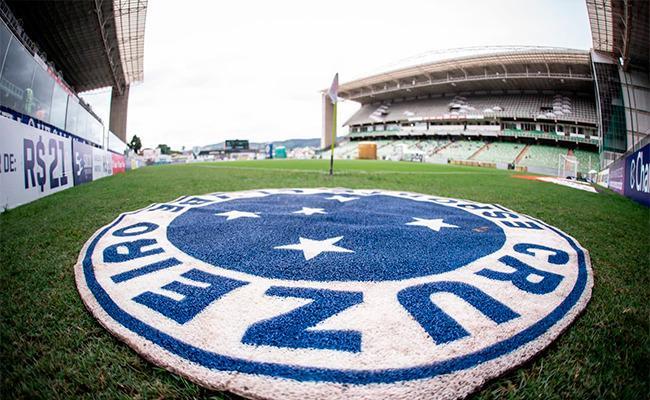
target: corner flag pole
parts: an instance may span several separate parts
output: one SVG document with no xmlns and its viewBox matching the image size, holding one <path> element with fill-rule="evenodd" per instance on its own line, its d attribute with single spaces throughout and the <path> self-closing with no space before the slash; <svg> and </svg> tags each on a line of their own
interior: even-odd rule
<svg viewBox="0 0 650 400">
<path fill-rule="evenodd" d="M 332 176 L 333 175 L 334 153 L 335 142 L 336 138 L 337 120 L 337 113 L 338 91 L 338 73 L 336 73 L 333 80 L 331 85 L 328 91 L 328 95 L 333 105 L 333 119 L 332 130 L 331 145 L 330 149 L 331 151 L 330 158 L 330 166 L 329 175 Z"/>
<path fill-rule="evenodd" d="M 329 175 L 333 175 L 334 153 L 337 125 L 337 102 L 334 102 L 333 107 L 333 123 L 332 128 L 331 149 L 330 166 Z"/>
</svg>

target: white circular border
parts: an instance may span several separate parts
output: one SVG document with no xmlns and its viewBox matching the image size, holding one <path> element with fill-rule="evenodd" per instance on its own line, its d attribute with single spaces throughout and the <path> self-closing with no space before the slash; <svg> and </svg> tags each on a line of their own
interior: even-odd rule
<svg viewBox="0 0 650 400">
<path fill-rule="evenodd" d="M 173 354 L 164 348 L 134 333 L 113 319 L 99 304 L 87 286 L 83 270 L 83 260 L 90 244 L 104 229 L 112 224 L 115 220 L 96 231 L 83 246 L 75 266 L 75 281 L 84 305 L 102 326 L 148 361 L 209 389 L 230 392 L 254 399 L 367 399 L 371 398 L 394 399 L 456 399 L 463 398 L 479 389 L 489 381 L 513 369 L 530 360 L 548 346 L 569 327 L 585 308 L 591 296 L 593 284 L 593 274 L 589 253 L 576 239 L 555 227 L 553 229 L 570 239 L 584 254 L 587 277 L 584 289 L 579 298 L 569 311 L 549 329 L 535 339 L 502 356 L 489 360 L 471 368 L 429 378 L 390 383 L 352 384 L 342 384 L 327 382 L 299 381 L 262 375 L 210 369 Z M 414 192 L 360 189 L 365 192 L 370 191 L 384 193 L 402 193 L 415 196 L 428 196 Z M 340 188 L 308 188 L 323 190 L 344 191 L 350 194 L 355 190 Z M 116 218 L 149 208 L 157 203 L 139 210 L 123 213 Z M 533 220 L 537 220 L 522 213 L 516 213 Z M 272 190 L 304 190 L 298 188 Z M 504 210 L 515 212 L 499 205 Z M 266 189 L 257 189 L 250 192 Z"/>
</svg>

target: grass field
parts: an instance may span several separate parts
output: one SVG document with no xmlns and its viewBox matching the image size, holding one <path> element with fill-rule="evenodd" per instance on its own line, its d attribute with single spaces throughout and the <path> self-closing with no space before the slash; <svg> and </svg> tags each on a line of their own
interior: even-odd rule
<svg viewBox="0 0 650 400">
<path fill-rule="evenodd" d="M 494 398 L 579 399 L 602 398 L 648 398 L 650 388 L 650 210 L 610 191 L 594 194 L 547 183 L 511 178 L 511 172 L 489 169 L 389 162 L 337 161 L 337 172 L 334 177 L 327 176 L 327 161 L 282 161 L 278 160 L 148 167 L 111 177 L 56 194 L 0 215 L 0 392 L 3 398 L 116 398 L 231 398 L 235 396 L 208 391 L 146 362 L 127 346 L 117 341 L 94 320 L 82 305 L 74 283 L 73 268 L 82 245 L 97 229 L 113 220 L 120 212 L 134 210 L 156 202 L 168 201 L 182 195 L 257 188 L 321 186 L 404 190 L 499 204 L 540 219 L 567 232 L 590 251 L 595 277 L 593 297 L 584 315 L 541 356 L 524 367 L 489 384 L 476 397 L 482 399 Z"/>
</svg>

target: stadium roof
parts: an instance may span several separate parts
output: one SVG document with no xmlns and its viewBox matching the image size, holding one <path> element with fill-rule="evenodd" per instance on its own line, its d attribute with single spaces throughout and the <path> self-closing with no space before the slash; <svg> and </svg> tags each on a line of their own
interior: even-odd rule
<svg viewBox="0 0 650 400">
<path fill-rule="evenodd" d="M 53 62 L 56 68 L 62 72 L 63 78 L 79 92 L 111 86 L 121 94 L 127 85 L 143 79 L 144 35 L 147 4 L 147 0 L 33 1 L 7 0 L 6 2 L 16 18 L 20 21 L 20 27 L 36 45 L 39 52 L 44 53 L 47 60 Z"/>
<path fill-rule="evenodd" d="M 592 80 L 589 51 L 563 48 L 499 46 L 494 47 L 468 48 L 433 52 L 407 60 L 408 66 L 399 67 L 392 70 L 342 84 L 339 88 L 339 95 L 343 98 L 358 101 L 364 103 L 398 97 L 406 98 L 429 94 L 456 93 L 465 91 L 524 90 L 551 90 L 590 91 Z"/>
<path fill-rule="evenodd" d="M 587 0 L 587 7 L 591 26 L 593 45 L 594 50 L 615 54 L 615 58 L 621 58 L 625 69 L 631 66 L 648 71 L 650 63 L 650 3 L 646 0 Z"/>
</svg>

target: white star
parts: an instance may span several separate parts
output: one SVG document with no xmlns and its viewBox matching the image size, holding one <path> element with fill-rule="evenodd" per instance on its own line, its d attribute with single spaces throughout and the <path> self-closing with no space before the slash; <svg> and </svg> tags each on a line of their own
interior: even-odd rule
<svg viewBox="0 0 650 400">
<path fill-rule="evenodd" d="M 325 199 L 332 200 L 337 200 L 342 203 L 358 199 L 358 197 L 345 197 L 340 195 L 336 195 L 331 197 L 329 197 Z"/>
<path fill-rule="evenodd" d="M 240 218 L 260 218 L 259 213 L 257 212 L 249 212 L 233 210 L 231 211 L 215 214 L 215 215 L 219 216 L 223 216 L 227 217 L 226 221 L 227 221 Z"/>
<path fill-rule="evenodd" d="M 413 217 L 414 221 L 408 223 L 405 225 L 422 226 L 429 228 L 434 231 L 439 232 L 441 228 L 458 228 L 458 226 L 449 224 L 443 222 L 443 219 L 425 219 L 421 218 Z"/>
<path fill-rule="evenodd" d="M 316 208 L 302 207 L 302 210 L 292 212 L 292 213 L 297 214 L 303 214 L 309 216 L 315 214 L 326 214 L 326 212 L 321 208 Z"/>
<path fill-rule="evenodd" d="M 301 237 L 299 238 L 300 244 L 293 244 L 273 247 L 276 249 L 295 250 L 301 250 L 306 260 L 309 260 L 317 256 L 323 252 L 338 252 L 353 253 L 354 251 L 333 245 L 344 237 L 340 236 L 323 240 L 312 240 Z"/>
</svg>

